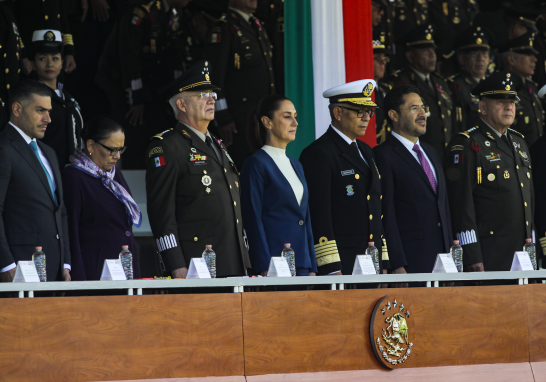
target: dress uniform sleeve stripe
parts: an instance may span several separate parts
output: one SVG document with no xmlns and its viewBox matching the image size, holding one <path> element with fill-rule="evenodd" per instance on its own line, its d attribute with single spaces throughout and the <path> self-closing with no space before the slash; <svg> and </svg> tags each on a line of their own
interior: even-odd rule
<svg viewBox="0 0 546 382">
<path fill-rule="evenodd" d="M 173 246 L 170 240 L 170 239 L 169 235 L 165 235 L 167 236 L 164 236 L 164 238 L 167 249 L 169 249 L 173 248 Z"/>
<path fill-rule="evenodd" d="M 163 251 L 165 251 L 166 247 L 164 241 L 164 239 L 162 238 L 160 238 L 160 243 Z"/>
<path fill-rule="evenodd" d="M 477 243 L 477 239 L 476 235 L 475 230 L 470 230 L 472 231 L 460 232 L 462 233 L 457 233 L 456 236 L 460 243 L 460 245 L 466 245 L 474 243 Z"/>
<path fill-rule="evenodd" d="M 324 251 L 316 252 L 315 251 L 316 257 L 320 257 L 336 253 L 338 253 L 338 249 L 336 248 L 332 248 L 332 249 Z"/>
<path fill-rule="evenodd" d="M 171 244 L 172 242 L 173 248 L 178 246 L 177 245 L 176 239 L 174 235 L 175 234 L 170 234 Z"/>
<path fill-rule="evenodd" d="M 316 260 L 318 268 L 319 267 L 328 264 L 336 262 L 340 262 L 340 258 L 339 253 L 336 252 L 336 253 L 325 256 L 317 256 Z"/>
</svg>

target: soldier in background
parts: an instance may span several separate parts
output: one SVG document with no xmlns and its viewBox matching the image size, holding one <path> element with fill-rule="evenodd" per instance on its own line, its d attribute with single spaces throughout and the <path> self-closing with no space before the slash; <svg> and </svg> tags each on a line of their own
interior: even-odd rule
<svg viewBox="0 0 546 382">
<path fill-rule="evenodd" d="M 392 86 L 382 81 L 385 75 L 387 62 L 391 61 L 389 55 L 392 53 L 384 46 L 385 37 L 383 32 L 380 36 L 379 40 L 373 40 L 374 79 L 377 85 L 377 90 L 375 93 L 375 103 L 377 104 L 378 108 L 375 115 L 377 144 L 381 144 L 386 140 L 388 132 L 391 130 L 388 124 L 388 119 L 386 115 L 386 112 L 383 107 L 384 98 L 387 92 L 392 89 Z"/>
<path fill-rule="evenodd" d="M 457 51 L 457 57 L 461 70 L 450 79 L 450 87 L 453 94 L 454 111 L 455 115 L 454 122 L 454 133 L 464 131 L 470 126 L 475 126 L 480 117 L 479 98 L 471 94 L 471 90 L 477 86 L 486 76 L 490 58 L 490 48 L 492 44 L 493 37 L 489 31 L 482 27 L 479 26 L 475 27 L 471 27 L 461 34 L 457 40 L 454 47 Z"/>
<path fill-rule="evenodd" d="M 147 145 L 149 137 L 164 130 L 166 126 L 175 124 L 172 114 L 158 92 L 159 88 L 177 78 L 200 57 L 198 46 L 186 20 L 187 14 L 183 8 L 190 0 L 167 0 L 163 1 L 135 0 L 126 5 L 106 43 L 98 67 L 96 82 L 107 94 L 110 101 L 113 118 L 125 128 L 127 149 L 122 160 L 123 169 L 142 169 L 144 165 L 142 157 Z"/>
<path fill-rule="evenodd" d="M 408 63 L 405 68 L 392 74 L 387 78 L 386 82 L 393 86 L 402 85 L 410 85 L 419 88 L 425 105 L 429 107 L 430 113 L 427 117 L 427 133 L 420 139 L 436 148 L 442 160 L 445 156 L 445 149 L 452 135 L 452 112 L 453 106 L 449 87 L 445 80 L 435 72 L 436 68 L 436 45 L 434 40 L 435 28 L 431 25 L 426 25 L 417 28 L 410 32 L 397 44 L 405 46 L 405 55 Z"/>
<path fill-rule="evenodd" d="M 541 136 L 543 135 L 544 113 L 541 102 L 538 96 L 538 85 L 530 78 L 534 73 L 537 63 L 536 55 L 539 53 L 533 48 L 534 37 L 534 33 L 528 32 L 517 38 L 512 39 L 499 48 L 499 60 L 502 68 L 518 74 L 523 80 L 523 86 L 518 92 L 518 99 L 516 105 L 516 116 L 512 127 L 523 135 L 529 147 Z"/>
<path fill-rule="evenodd" d="M 220 136 L 229 148 L 236 165 L 240 168 L 243 162 L 251 153 L 246 141 L 246 123 L 249 110 L 258 104 L 259 100 L 267 95 L 276 93 L 272 47 L 266 32 L 260 21 L 252 15 L 257 6 L 257 0 L 230 0 L 230 8 L 209 31 L 208 43 L 205 49 L 205 54 L 211 65 L 211 73 L 222 90 L 218 92 L 215 117 Z"/>
<path fill-rule="evenodd" d="M 471 26 L 474 18 L 480 11 L 479 5 L 476 0 L 436 0 L 434 1 L 429 1 L 430 7 L 430 16 L 436 25 L 443 25 L 454 31 L 457 34 Z"/>
</svg>

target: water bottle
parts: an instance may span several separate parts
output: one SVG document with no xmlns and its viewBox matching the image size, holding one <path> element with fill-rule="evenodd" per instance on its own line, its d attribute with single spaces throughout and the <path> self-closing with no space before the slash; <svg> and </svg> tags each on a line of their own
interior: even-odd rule
<svg viewBox="0 0 546 382">
<path fill-rule="evenodd" d="M 284 249 L 282 250 L 281 257 L 285 257 L 289 267 L 292 278 L 296 276 L 295 255 L 290 243 L 286 243 L 285 245 L 284 243 Z"/>
<path fill-rule="evenodd" d="M 534 270 L 537 270 L 536 252 L 536 248 L 534 244 L 533 243 L 531 238 L 527 238 L 523 250 L 528 253 L 530 259 Z"/>
<path fill-rule="evenodd" d="M 366 255 L 370 255 L 373 261 L 374 266 L 376 271 L 376 275 L 380 273 L 379 259 L 379 255 L 378 250 L 375 246 L 373 241 L 369 241 L 371 242 L 368 242 L 368 247 L 365 252 Z"/>
<path fill-rule="evenodd" d="M 127 280 L 133 280 L 133 270 L 132 253 L 128 250 L 128 245 L 124 245 L 123 247 L 122 245 L 122 250 L 119 255 L 119 258 L 121 262 Z"/>
<path fill-rule="evenodd" d="M 453 245 L 450 250 L 450 253 L 457 268 L 458 272 L 463 272 L 463 250 L 461 246 L 459 244 L 459 240 L 453 240 Z"/>
<path fill-rule="evenodd" d="M 32 256 L 32 261 L 34 262 L 38 275 L 40 282 L 46 282 L 47 280 L 46 265 L 46 256 L 42 250 L 42 247 L 35 247 L 35 251 L 33 255 Z"/>
<path fill-rule="evenodd" d="M 205 251 L 203 252 L 202 257 L 205 261 L 210 274 L 211 278 L 216 278 L 216 255 L 212 248 L 212 245 L 206 245 Z"/>
</svg>

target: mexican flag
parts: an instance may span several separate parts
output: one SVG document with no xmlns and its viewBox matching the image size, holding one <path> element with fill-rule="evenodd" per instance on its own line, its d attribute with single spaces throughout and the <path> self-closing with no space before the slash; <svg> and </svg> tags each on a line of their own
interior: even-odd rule
<svg viewBox="0 0 546 382">
<path fill-rule="evenodd" d="M 328 107 L 329 101 L 321 96 L 324 91 L 335 86 L 362 79 L 373 79 L 373 59 L 371 13 L 371 0 L 284 0 L 285 34 L 285 94 L 295 105 L 298 115 L 299 124 L 295 141 L 289 144 L 287 148 L 289 155 L 298 158 L 302 150 L 326 131 L 330 123 Z M 376 141 L 375 118 L 372 119 L 363 140 L 373 147 Z"/>
</svg>

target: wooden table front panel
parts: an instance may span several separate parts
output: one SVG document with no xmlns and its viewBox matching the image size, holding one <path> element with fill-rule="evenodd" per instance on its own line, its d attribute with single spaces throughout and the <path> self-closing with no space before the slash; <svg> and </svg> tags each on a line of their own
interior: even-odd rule
<svg viewBox="0 0 546 382">
<path fill-rule="evenodd" d="M 1 382 L 50 381 L 61 382 L 126 380 L 132 379 L 244 375 L 241 300 L 240 294 L 203 294 L 199 295 L 171 295 L 6 299 L 0 300 L 0 378 Z"/>
<path fill-rule="evenodd" d="M 381 368 L 372 353 L 369 337 L 369 324 L 372 311 L 377 301 L 387 294 L 395 296 L 408 308 L 415 321 L 416 338 L 412 353 L 404 367 L 416 367 L 529 362 L 529 341 L 527 323 L 526 286 L 484 286 L 479 287 L 395 289 L 253 293 L 243 293 L 243 323 L 245 347 L 245 370 L 247 375 L 368 369 Z"/>
<path fill-rule="evenodd" d="M 546 362 L 546 284 L 534 284 L 526 286 L 528 294 L 527 300 L 528 306 L 529 345 L 530 351 L 530 362 Z"/>
</svg>

